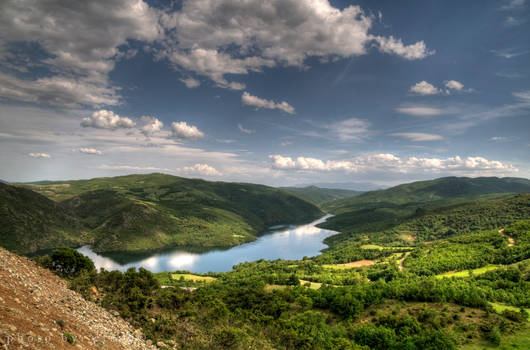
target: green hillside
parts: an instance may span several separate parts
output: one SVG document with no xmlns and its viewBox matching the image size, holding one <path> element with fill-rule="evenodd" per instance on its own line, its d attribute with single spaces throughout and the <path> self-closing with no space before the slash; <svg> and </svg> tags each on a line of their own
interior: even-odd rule
<svg viewBox="0 0 530 350">
<path fill-rule="evenodd" d="M 314 204 L 319 205 L 323 204 L 323 203 L 345 198 L 354 197 L 364 192 L 359 191 L 340 189 L 321 188 L 316 186 L 308 186 L 306 187 L 281 187 L 282 190 L 286 191 Z"/>
<path fill-rule="evenodd" d="M 89 238 L 80 221 L 75 215 L 57 203 L 37 193 L 27 189 L 0 183 L 0 245 L 8 249 L 21 253 L 26 253 L 41 249 L 50 249 L 66 245 L 73 246 L 88 242 Z"/>
<path fill-rule="evenodd" d="M 72 288 L 109 309 L 116 311 L 142 330 L 146 337 L 156 343 L 160 341 L 180 348 L 215 349 L 397 349 L 527 349 L 530 342 L 530 193 L 442 207 L 423 209 L 389 229 L 363 230 L 354 225 L 347 239 L 333 244 L 322 255 L 291 261 L 278 259 L 273 261 L 260 260 L 238 264 L 230 272 L 194 274 L 183 271 L 152 274 L 144 269 L 122 273 L 115 271 L 90 272 L 70 279 Z M 413 240 L 402 238 L 405 233 Z M 447 227 L 455 231 L 448 234 Z"/>
<path fill-rule="evenodd" d="M 530 192 L 530 180 L 522 178 L 508 178 L 486 177 L 473 178 L 461 177 L 446 177 L 427 181 L 421 181 L 399 185 L 388 189 L 375 191 L 366 192 L 358 196 L 335 201 L 327 204 L 325 208 L 333 213 L 338 214 L 348 211 L 376 207 L 391 207 L 396 205 L 433 202 L 450 199 L 455 200 L 467 201 L 469 197 L 474 197 L 491 194 L 508 193 L 519 193 Z"/>
<path fill-rule="evenodd" d="M 312 204 L 286 192 L 267 186 L 237 183 L 211 182 L 195 179 L 188 179 L 162 174 L 149 174 L 60 182 L 43 182 L 19 185 L 18 189 L 36 191 L 54 201 L 53 206 L 71 214 L 88 229 L 88 239 L 83 242 L 92 242 L 95 252 L 137 252 L 179 246 L 202 248 L 229 247 L 254 240 L 272 225 L 305 223 L 321 216 L 322 212 Z M 30 251 L 42 248 L 40 244 L 36 244 Z M 72 246 L 82 240 L 78 240 L 67 245 Z"/>
<path fill-rule="evenodd" d="M 342 235 L 337 235 L 329 239 L 329 242 L 340 240 L 351 234 L 366 232 L 375 232 L 389 230 L 412 218 L 421 216 L 427 212 L 434 213 L 440 208 L 445 208 L 491 200 L 506 198 L 516 193 L 525 193 L 530 192 L 530 180 L 519 178 L 469 178 L 447 177 L 428 181 L 423 181 L 400 185 L 384 190 L 367 192 L 355 197 L 347 198 L 325 203 L 322 208 L 336 215 L 320 226 L 327 228 L 340 231 Z"/>
</svg>

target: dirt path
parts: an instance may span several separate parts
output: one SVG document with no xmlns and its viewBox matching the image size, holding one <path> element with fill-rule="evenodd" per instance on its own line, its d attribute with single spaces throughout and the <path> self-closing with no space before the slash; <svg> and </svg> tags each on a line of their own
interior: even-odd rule
<svg viewBox="0 0 530 350">
<path fill-rule="evenodd" d="M 502 228 L 498 230 L 498 234 L 499 233 L 506 236 L 508 240 L 508 245 L 506 246 L 511 247 L 515 246 L 515 242 L 514 238 L 507 236 L 504 234 L 504 228 Z"/>
<path fill-rule="evenodd" d="M 404 256 L 402 257 L 404 258 L 402 258 L 397 261 L 398 263 L 398 265 L 399 271 L 403 271 L 404 269 L 404 262 L 406 258 L 407 258 L 410 253 L 411 252 L 406 252 Z"/>
</svg>

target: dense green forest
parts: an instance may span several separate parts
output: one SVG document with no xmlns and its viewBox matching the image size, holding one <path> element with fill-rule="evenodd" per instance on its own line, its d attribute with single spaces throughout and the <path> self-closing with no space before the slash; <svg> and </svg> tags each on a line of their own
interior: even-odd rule
<svg viewBox="0 0 530 350">
<path fill-rule="evenodd" d="M 63 246 L 78 246 L 82 244 L 92 244 L 96 252 L 135 252 L 179 246 L 207 248 L 228 247 L 255 240 L 257 236 L 273 225 L 306 223 L 323 215 L 320 209 L 303 199 L 278 189 L 261 185 L 204 181 L 196 179 L 188 179 L 162 174 L 150 174 L 61 182 L 45 182 L 13 186 L 1 184 L 0 205 L 2 221 L 0 236 L 0 244 L 21 253 L 28 253 Z"/>
<path fill-rule="evenodd" d="M 194 274 L 184 271 L 170 271 L 153 274 L 143 269 L 123 272 L 96 270 L 78 252 L 61 250 L 54 254 L 37 258 L 39 263 L 69 280 L 72 288 L 108 309 L 115 310 L 123 317 L 142 329 L 149 339 L 185 349 L 480 349 L 488 348 L 529 349 L 530 342 L 530 193 L 513 194 L 487 192 L 481 195 L 476 193 L 456 201 L 437 198 L 419 205 L 415 202 L 354 210 L 355 220 L 343 222 L 331 220 L 326 224 L 336 228 L 342 224 L 345 231 L 329 238 L 329 247 L 320 255 L 299 260 L 254 261 L 237 265 L 230 272 Z"/>
</svg>

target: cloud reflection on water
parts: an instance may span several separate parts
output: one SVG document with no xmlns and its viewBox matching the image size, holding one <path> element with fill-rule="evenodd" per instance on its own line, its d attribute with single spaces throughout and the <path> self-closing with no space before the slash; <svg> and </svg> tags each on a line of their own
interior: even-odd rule
<svg viewBox="0 0 530 350">
<path fill-rule="evenodd" d="M 315 226 L 325 221 L 329 215 L 309 224 L 289 227 L 284 226 L 278 229 L 260 237 L 256 241 L 238 246 L 222 251 L 212 251 L 201 254 L 190 253 L 181 250 L 177 250 L 167 253 L 157 253 L 150 257 L 125 264 L 121 264 L 108 257 L 101 256 L 91 250 L 89 246 L 83 246 L 77 250 L 92 259 L 97 269 L 116 270 L 124 271 L 131 267 L 142 267 L 153 272 L 181 270 L 188 270 L 194 272 L 206 272 L 213 271 L 218 272 L 231 270 L 233 266 L 244 262 L 262 259 L 270 260 L 281 259 L 300 259 L 305 256 L 311 256 L 318 255 L 321 249 L 325 248 L 324 239 L 336 233 L 335 231 L 321 229 Z"/>
</svg>

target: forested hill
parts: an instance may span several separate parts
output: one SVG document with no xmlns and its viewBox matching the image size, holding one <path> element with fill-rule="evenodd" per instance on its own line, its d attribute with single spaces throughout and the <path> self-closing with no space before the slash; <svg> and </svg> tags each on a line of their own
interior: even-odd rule
<svg viewBox="0 0 530 350">
<path fill-rule="evenodd" d="M 324 203 L 340 199 L 352 197 L 360 195 L 362 191 L 349 190 L 345 189 L 341 189 L 323 188 L 315 186 L 308 186 L 306 187 L 281 187 L 280 189 L 293 194 L 299 197 L 317 205 L 320 205 Z"/>
<path fill-rule="evenodd" d="M 289 193 L 268 186 L 238 183 L 212 182 L 160 174 L 149 174 L 59 182 L 44 182 L 14 186 L 3 185 L 12 190 L 3 192 L 0 201 L 4 212 L 8 213 L 10 201 L 15 200 L 19 210 L 30 218 L 39 214 L 33 212 L 42 206 L 39 202 L 46 202 L 49 208 L 41 212 L 43 219 L 39 221 L 29 220 L 36 224 L 27 224 L 27 218 L 12 223 L 3 217 L 1 221 L 10 223 L 10 232 L 16 232 L 16 239 L 3 233 L 2 240 L 9 241 L 10 247 L 23 253 L 65 245 L 70 246 L 80 242 L 93 244 L 96 251 L 140 251 L 165 248 L 175 246 L 191 246 L 200 248 L 229 247 L 253 240 L 272 225 L 306 223 L 321 216 L 322 212 L 314 205 Z M 46 238 L 30 246 L 17 243 L 28 240 L 40 231 L 49 232 Z M 72 242 L 68 233 L 81 231 L 85 234 Z M 16 197 L 23 194 L 28 197 L 21 200 Z M 62 235 L 66 239 L 54 240 Z"/>
<path fill-rule="evenodd" d="M 341 213 L 353 210 L 386 206 L 392 206 L 404 204 L 423 203 L 455 199 L 461 199 L 464 201 L 471 197 L 476 197 L 490 194 L 511 193 L 519 193 L 530 192 L 530 180 L 523 178 L 516 178 L 508 177 L 504 178 L 490 177 L 469 178 L 465 177 L 446 177 L 427 181 L 420 181 L 396 186 L 388 189 L 375 191 L 366 192 L 358 196 L 338 200 L 327 204 L 325 208 L 334 213 Z"/>
<path fill-rule="evenodd" d="M 79 219 L 65 208 L 42 195 L 31 190 L 0 183 L 0 245 L 8 249 L 23 252 L 30 252 L 39 249 L 54 248 L 61 245 L 73 246 L 84 242 L 81 234 L 83 226 Z"/>
</svg>

